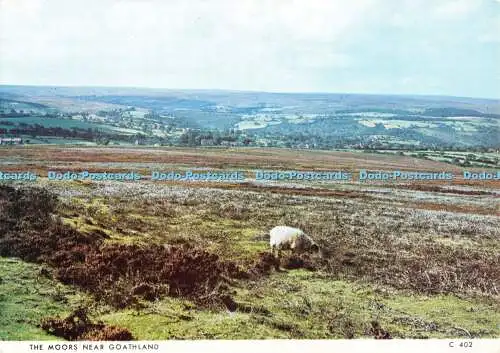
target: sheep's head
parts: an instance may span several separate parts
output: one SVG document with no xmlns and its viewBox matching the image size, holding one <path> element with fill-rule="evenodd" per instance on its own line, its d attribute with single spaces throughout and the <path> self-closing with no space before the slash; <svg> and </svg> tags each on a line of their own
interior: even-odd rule
<svg viewBox="0 0 500 353">
<path fill-rule="evenodd" d="M 302 249 L 305 251 L 310 252 L 317 253 L 320 251 L 320 247 L 319 246 L 312 238 L 305 234 L 303 234 L 302 239 Z"/>
</svg>

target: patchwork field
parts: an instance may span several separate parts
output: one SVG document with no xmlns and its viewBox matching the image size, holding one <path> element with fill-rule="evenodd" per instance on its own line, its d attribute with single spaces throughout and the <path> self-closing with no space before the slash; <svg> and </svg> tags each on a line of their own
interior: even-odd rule
<svg viewBox="0 0 500 353">
<path fill-rule="evenodd" d="M 472 181 L 458 177 L 451 181 L 356 181 L 360 169 L 463 173 L 464 168 L 440 162 L 401 156 L 348 152 L 305 151 L 281 149 L 93 148 L 26 146 L 0 149 L 0 171 L 31 171 L 43 176 L 35 182 L 3 181 L 0 187 L 0 307 L 0 339 L 52 339 L 56 336 L 69 339 L 210 339 L 307 338 L 370 338 L 500 337 L 500 224 L 499 211 L 500 180 Z M 348 181 L 261 181 L 251 177 L 242 182 L 190 181 L 47 181 L 47 170 L 113 172 L 135 171 L 147 176 L 153 171 L 185 170 L 194 168 L 224 171 L 243 170 L 250 176 L 257 170 L 350 171 L 355 177 Z M 268 231 L 277 224 L 300 227 L 320 244 L 324 254 L 285 255 L 278 265 L 269 252 Z M 466 168 L 478 172 L 481 168 Z"/>
</svg>

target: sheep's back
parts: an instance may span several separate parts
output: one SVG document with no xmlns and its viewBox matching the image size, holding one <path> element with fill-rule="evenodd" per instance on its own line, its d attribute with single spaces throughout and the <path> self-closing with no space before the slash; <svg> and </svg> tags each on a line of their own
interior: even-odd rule
<svg viewBox="0 0 500 353">
<path fill-rule="evenodd" d="M 271 247 L 276 246 L 284 247 L 285 246 L 289 246 L 302 234 L 303 234 L 301 230 L 295 228 L 284 226 L 278 226 L 273 228 L 270 232 L 270 243 Z"/>
</svg>

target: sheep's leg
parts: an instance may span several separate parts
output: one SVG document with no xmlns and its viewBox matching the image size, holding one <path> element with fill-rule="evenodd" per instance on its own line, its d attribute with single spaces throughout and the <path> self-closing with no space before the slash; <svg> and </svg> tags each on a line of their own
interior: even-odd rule
<svg viewBox="0 0 500 353">
<path fill-rule="evenodd" d="M 281 265 L 282 251 L 281 247 L 278 247 L 277 251 L 278 255 L 276 259 L 275 260 L 275 267 L 276 271 L 281 272 Z"/>
<path fill-rule="evenodd" d="M 280 250 L 278 246 L 278 249 L 276 245 L 272 245 L 271 248 L 271 253 L 273 257 L 274 261 L 274 267 L 276 271 L 280 271 L 279 267 L 280 265 Z M 276 256 L 276 252 L 278 256 L 277 258 Z"/>
<path fill-rule="evenodd" d="M 272 253 L 273 257 L 276 257 L 276 255 L 278 248 L 277 250 L 276 245 L 273 245 L 271 248 L 271 255 Z"/>
</svg>

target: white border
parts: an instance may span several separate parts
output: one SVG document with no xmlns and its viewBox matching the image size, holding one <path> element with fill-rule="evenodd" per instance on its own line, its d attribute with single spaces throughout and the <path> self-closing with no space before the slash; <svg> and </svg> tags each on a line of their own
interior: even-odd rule
<svg viewBox="0 0 500 353">
<path fill-rule="evenodd" d="M 420 353 L 463 352 L 500 353 L 500 339 L 423 339 L 419 340 L 403 339 L 380 340 L 368 339 L 346 340 L 215 340 L 182 340 L 160 341 L 127 341 L 105 342 L 80 341 L 76 342 L 58 341 L 0 341 L 0 353 L 45 352 L 139 352 L 184 353 L 201 352 L 226 353 L 304 353 L 310 352 L 327 353 L 339 352 L 354 353 L 387 353 L 416 352 Z M 158 349 L 139 349 L 135 348 L 119 349 L 113 348 L 122 345 L 149 345 L 155 345 Z M 32 345 L 37 345 L 39 349 L 34 349 Z M 51 344 L 54 349 L 49 349 Z"/>
</svg>

